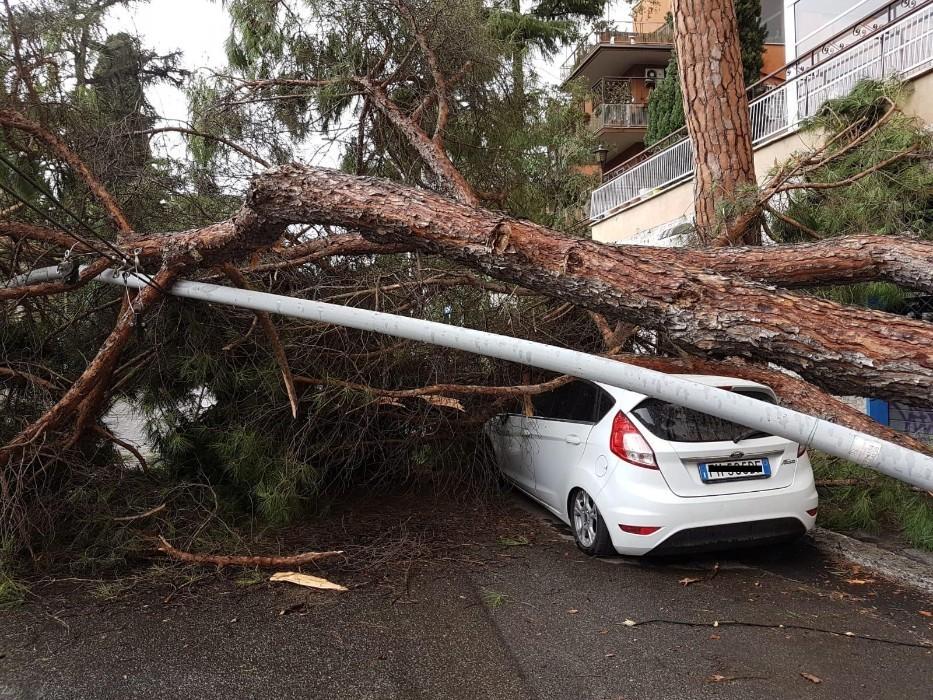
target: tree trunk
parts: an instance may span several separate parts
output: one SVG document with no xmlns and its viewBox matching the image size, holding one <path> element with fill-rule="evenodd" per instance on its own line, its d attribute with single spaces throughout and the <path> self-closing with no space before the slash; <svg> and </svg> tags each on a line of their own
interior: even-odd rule
<svg viewBox="0 0 933 700">
<path fill-rule="evenodd" d="M 263 218 L 284 223 L 326 224 L 354 229 L 376 242 L 414 244 L 421 250 L 442 255 L 487 274 L 657 332 L 689 353 L 714 357 L 741 357 L 763 364 L 774 363 L 794 371 L 833 394 L 886 397 L 916 404 L 928 401 L 933 383 L 933 324 L 803 296 L 728 277 L 660 255 L 655 248 L 613 247 L 560 234 L 541 226 L 449 200 L 439 195 L 376 179 L 358 177 L 327 169 L 290 165 L 271 170 L 254 181 L 248 202 Z"/>
<path fill-rule="evenodd" d="M 821 285 L 848 284 L 872 281 L 888 281 L 908 289 L 933 293 L 933 243 L 906 236 L 882 236 L 870 234 L 860 234 L 811 243 L 791 245 L 693 249 L 656 249 L 659 259 L 669 255 L 673 260 L 720 274 L 768 283 L 787 288 L 811 287 Z"/>
<path fill-rule="evenodd" d="M 738 200 L 742 190 L 755 187 L 756 182 L 747 99 L 745 91 L 738 28 L 733 0 L 673 0 L 675 39 L 685 107 L 686 125 L 694 146 L 696 226 L 702 240 L 711 242 L 722 229 L 728 229 L 738 213 Z M 743 242 L 754 245 L 761 244 L 760 227 L 757 219 L 741 232 Z"/>
<path fill-rule="evenodd" d="M 701 248 L 697 249 L 626 246 L 630 252 L 649 254 L 659 262 L 682 264 L 720 274 L 790 288 L 810 287 L 876 281 L 887 281 L 912 290 L 933 293 L 933 243 L 907 236 L 883 236 L 866 233 L 811 243 L 762 247 Z M 297 266 L 335 255 L 390 254 L 412 251 L 411 244 L 377 244 L 363 238 L 359 233 L 349 232 L 313 239 L 277 250 L 276 261 L 241 267 L 244 273 L 257 273 Z M 83 253 L 91 250 L 75 244 L 73 239 L 57 230 L 28 224 L 0 221 L 0 235 L 16 241 L 35 241 L 68 250 L 74 244 L 74 252 Z M 139 249 L 139 259 L 144 262 L 161 260 L 164 247 L 186 234 L 155 234 L 136 237 L 128 242 L 129 252 Z M 67 291 L 68 287 L 60 282 L 29 286 L 31 296 Z M 13 299 L 26 295 L 21 288 L 0 288 L 0 300 Z M 210 227 L 195 233 L 208 233 Z M 101 268 L 110 264 L 104 259 Z"/>
</svg>

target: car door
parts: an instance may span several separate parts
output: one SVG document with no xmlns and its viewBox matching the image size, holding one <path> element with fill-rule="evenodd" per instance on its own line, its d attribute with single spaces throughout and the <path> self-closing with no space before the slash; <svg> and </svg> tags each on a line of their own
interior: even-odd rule
<svg viewBox="0 0 933 700">
<path fill-rule="evenodd" d="M 534 417 L 528 421 L 531 439 L 538 447 L 532 456 L 532 463 L 534 474 L 534 494 L 545 504 L 556 511 L 563 512 L 566 506 L 566 486 L 569 472 L 582 458 L 586 443 L 595 422 L 601 391 L 597 386 L 589 382 L 578 380 L 564 385 L 553 391 L 533 397 Z"/>
<path fill-rule="evenodd" d="M 534 493 L 534 477 L 531 457 L 533 446 L 529 438 L 531 434 L 527 425 L 528 418 L 519 414 L 503 414 L 493 421 L 491 428 L 496 446 L 498 463 L 502 473 L 522 489 L 530 493 Z"/>
</svg>

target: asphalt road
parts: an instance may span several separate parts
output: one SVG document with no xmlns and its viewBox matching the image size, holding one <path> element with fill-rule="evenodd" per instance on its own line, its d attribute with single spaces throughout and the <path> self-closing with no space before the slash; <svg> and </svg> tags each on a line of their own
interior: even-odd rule
<svg viewBox="0 0 933 700">
<path fill-rule="evenodd" d="M 353 520 L 370 531 L 366 566 L 337 568 L 322 573 L 351 587 L 347 593 L 319 592 L 284 584 L 236 582 L 237 574 L 201 573 L 201 580 L 174 581 L 168 589 L 140 574 L 109 600 L 101 600 L 101 587 L 65 582 L 36 589 L 40 597 L 19 610 L 0 613 L 0 698 L 592 698 L 596 699 L 677 698 L 924 698 L 933 697 L 933 620 L 919 612 L 933 610 L 933 600 L 829 561 L 808 543 L 758 553 L 660 563 L 620 558 L 593 560 L 579 554 L 565 531 L 529 504 L 516 499 L 495 511 L 419 499 L 417 507 L 380 513 L 385 532 L 402 535 L 375 537 L 364 515 Z"/>
</svg>

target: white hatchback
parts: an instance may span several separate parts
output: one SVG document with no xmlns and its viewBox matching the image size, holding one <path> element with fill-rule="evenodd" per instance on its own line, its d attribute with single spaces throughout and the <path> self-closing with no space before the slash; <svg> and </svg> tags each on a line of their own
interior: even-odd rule
<svg viewBox="0 0 933 700">
<path fill-rule="evenodd" d="M 484 427 L 502 474 L 570 526 L 580 550 L 595 555 L 616 552 L 629 555 L 673 554 L 769 544 L 793 540 L 815 527 L 818 498 L 807 452 L 793 441 L 749 429 L 719 418 L 615 387 L 577 379 L 552 391 L 532 397 L 533 415 L 503 414 L 492 418 Z M 686 379 L 724 389 L 775 404 L 775 393 L 764 385 L 733 378 L 702 375 L 679 375 Z"/>
</svg>

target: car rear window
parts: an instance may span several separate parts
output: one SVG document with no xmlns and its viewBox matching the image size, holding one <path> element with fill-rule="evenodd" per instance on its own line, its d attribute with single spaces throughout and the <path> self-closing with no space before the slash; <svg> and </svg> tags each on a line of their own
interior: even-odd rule
<svg viewBox="0 0 933 700">
<path fill-rule="evenodd" d="M 750 429 L 730 421 L 654 398 L 644 400 L 633 409 L 632 413 L 652 434 L 663 439 L 676 442 L 708 442 L 732 440 L 744 433 L 748 433 Z M 733 390 L 737 393 L 772 404 L 776 403 L 774 398 L 770 393 L 760 390 L 750 389 L 746 390 Z"/>
</svg>

